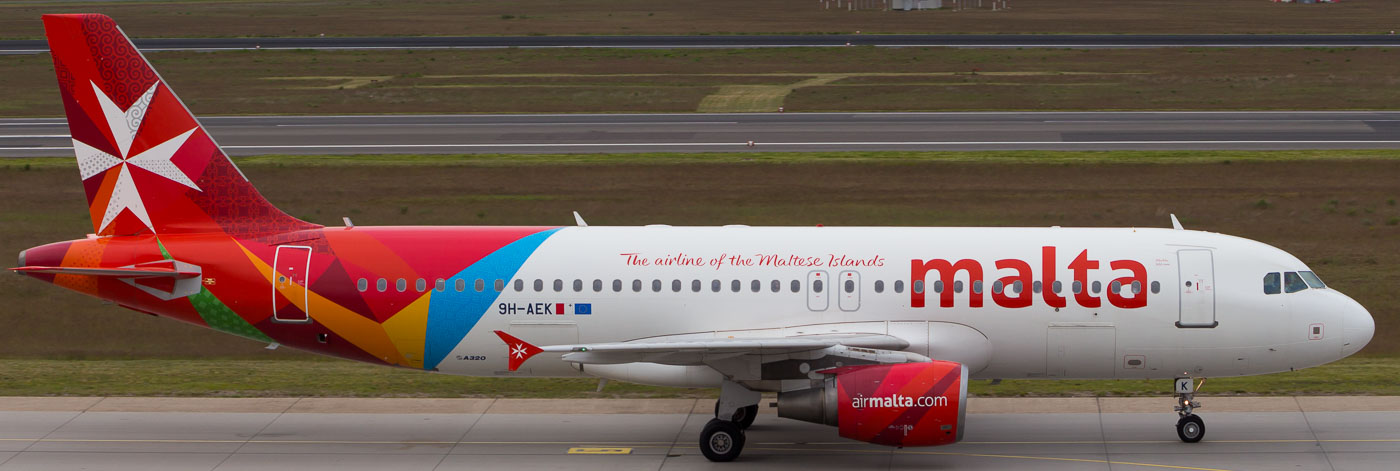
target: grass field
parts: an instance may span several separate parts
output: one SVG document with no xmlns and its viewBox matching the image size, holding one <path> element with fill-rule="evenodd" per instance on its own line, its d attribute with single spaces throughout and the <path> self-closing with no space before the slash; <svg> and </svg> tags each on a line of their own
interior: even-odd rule
<svg viewBox="0 0 1400 471">
<path fill-rule="evenodd" d="M 600 393 L 597 379 L 558 379 L 449 376 L 342 361 L 315 359 L 276 361 L 216 359 L 170 360 L 0 360 L 0 396 L 204 396 L 227 397 L 692 397 L 717 397 L 717 390 L 665 388 L 611 381 Z M 1353 357 L 1330 365 L 1293 372 L 1251 377 L 1209 378 L 1201 392 L 1205 395 L 1400 395 L 1400 385 L 1393 380 L 1400 375 L 1400 357 Z M 1062 396 L 1161 396 L 1170 394 L 1170 380 L 1007 380 L 995 385 L 985 380 L 971 382 L 968 393 L 982 397 Z"/>
<path fill-rule="evenodd" d="M 253 36 L 312 36 L 320 34 L 345 36 L 609 34 L 861 33 L 1379 33 L 1397 29 L 1395 18 L 1400 17 L 1400 3 L 1388 0 L 1351 0 L 1329 5 L 1274 4 L 1260 0 L 1179 0 L 1168 2 L 1105 0 L 1009 0 L 1010 10 L 992 11 L 990 0 L 983 9 L 896 12 L 873 9 L 847 11 L 849 1 L 779 0 L 709 0 L 686 2 L 665 2 L 638 0 L 481 0 L 468 2 L 445 0 L 353 0 L 328 3 L 308 0 L 151 0 L 115 2 L 75 1 L 19 1 L 0 4 L 0 38 L 31 38 L 43 35 L 39 15 L 47 13 L 101 12 L 116 18 L 129 33 L 143 37 Z M 880 6 L 878 1 L 861 0 L 858 5 Z"/>
<path fill-rule="evenodd" d="M 1012 50 L 852 47 L 738 50 L 690 50 L 530 49 L 439 51 L 251 51 L 215 53 L 157 52 L 147 56 L 196 114 L 282 114 L 773 111 L 780 105 L 791 111 L 1121 110 L 1263 110 L 1400 109 L 1400 49 L 1242 49 Z M 0 70 L 6 71 L 6 87 L 0 87 L 0 116 L 61 116 L 62 110 L 49 57 L 45 55 L 0 56 Z"/>
</svg>

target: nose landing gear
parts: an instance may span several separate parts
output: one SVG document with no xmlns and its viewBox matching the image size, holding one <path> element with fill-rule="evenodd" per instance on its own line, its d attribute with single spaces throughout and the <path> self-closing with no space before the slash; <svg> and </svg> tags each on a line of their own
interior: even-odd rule
<svg viewBox="0 0 1400 471">
<path fill-rule="evenodd" d="M 1176 378 L 1174 390 L 1177 404 L 1173 409 L 1181 416 L 1176 425 L 1177 434 L 1180 440 L 1187 443 L 1197 443 L 1203 438 L 1205 431 L 1203 420 L 1193 413 L 1194 409 L 1202 406 L 1199 402 L 1194 401 L 1194 394 L 1197 389 L 1193 383 L 1193 378 Z"/>
</svg>

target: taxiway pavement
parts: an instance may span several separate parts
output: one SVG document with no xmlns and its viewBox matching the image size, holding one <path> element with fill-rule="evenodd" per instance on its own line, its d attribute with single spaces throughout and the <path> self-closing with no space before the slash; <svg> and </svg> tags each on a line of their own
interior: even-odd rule
<svg viewBox="0 0 1400 471">
<path fill-rule="evenodd" d="M 1034 112 L 635 114 L 235 116 L 201 118 L 211 135 L 231 154 L 528 153 L 944 150 L 1179 150 L 1380 149 L 1400 147 L 1400 112 L 1372 111 L 1283 111 L 1275 112 Z M 62 118 L 0 118 L 0 157 L 72 157 L 72 143 Z"/>
<path fill-rule="evenodd" d="M 0 470 L 102 469 L 255 470 L 282 469 L 310 470 L 591 469 L 614 471 L 637 469 L 992 469 L 1391 470 L 1400 459 L 1400 397 L 1202 397 L 1207 436 L 1201 444 L 1183 444 L 1175 437 L 1171 398 L 1110 398 L 970 399 L 965 441 L 946 447 L 895 449 L 839 439 L 834 428 L 777 418 L 768 408 L 747 434 L 747 447 L 737 463 L 708 463 L 697 451 L 698 432 L 712 414 L 712 399 L 631 400 L 222 398 L 7 398 L 0 398 Z"/>
</svg>

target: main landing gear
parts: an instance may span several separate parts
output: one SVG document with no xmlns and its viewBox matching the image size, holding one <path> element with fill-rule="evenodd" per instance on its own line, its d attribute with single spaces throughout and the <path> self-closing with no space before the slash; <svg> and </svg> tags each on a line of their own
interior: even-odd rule
<svg viewBox="0 0 1400 471">
<path fill-rule="evenodd" d="M 703 428 L 699 438 L 699 446 L 702 453 L 709 461 L 726 462 L 736 459 L 742 451 L 745 441 L 744 430 L 751 426 L 758 414 L 759 393 L 750 390 L 730 381 L 725 381 L 722 385 L 720 398 L 715 404 L 715 418 L 710 420 Z"/>
<path fill-rule="evenodd" d="M 1177 404 L 1174 409 L 1181 416 L 1176 425 L 1176 431 L 1181 441 L 1188 443 L 1195 443 L 1200 441 L 1206 433 L 1202 418 L 1192 413 L 1194 409 L 1201 407 L 1199 402 L 1194 401 L 1195 386 L 1192 378 L 1176 378 L 1174 390 Z"/>
</svg>

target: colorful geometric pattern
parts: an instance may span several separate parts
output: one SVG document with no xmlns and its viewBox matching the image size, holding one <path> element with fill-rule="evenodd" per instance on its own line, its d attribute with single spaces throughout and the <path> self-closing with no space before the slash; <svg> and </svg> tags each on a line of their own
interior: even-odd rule
<svg viewBox="0 0 1400 471">
<path fill-rule="evenodd" d="M 115 302 L 127 308 L 168 317 L 263 342 L 271 342 L 352 359 L 425 369 L 435 368 L 470 331 L 500 293 L 493 289 L 436 290 L 437 279 L 454 288 L 458 281 L 511 279 L 526 260 L 558 228 L 536 227 L 410 228 L 326 228 L 290 217 L 267 202 L 204 131 L 111 19 L 101 15 L 44 15 L 44 20 L 96 237 L 50 244 L 25 251 L 26 265 L 61 269 L 52 273 L 28 273 L 31 277 Z M 151 272 L 109 270 L 100 275 L 62 273 L 61 268 L 109 268 L 131 267 L 171 259 L 198 270 L 198 280 L 189 271 Z M 164 300 L 150 293 L 151 288 L 169 289 L 196 281 L 200 284 L 193 295 Z M 361 289 L 360 280 L 377 285 L 381 278 L 394 287 Z"/>
</svg>

